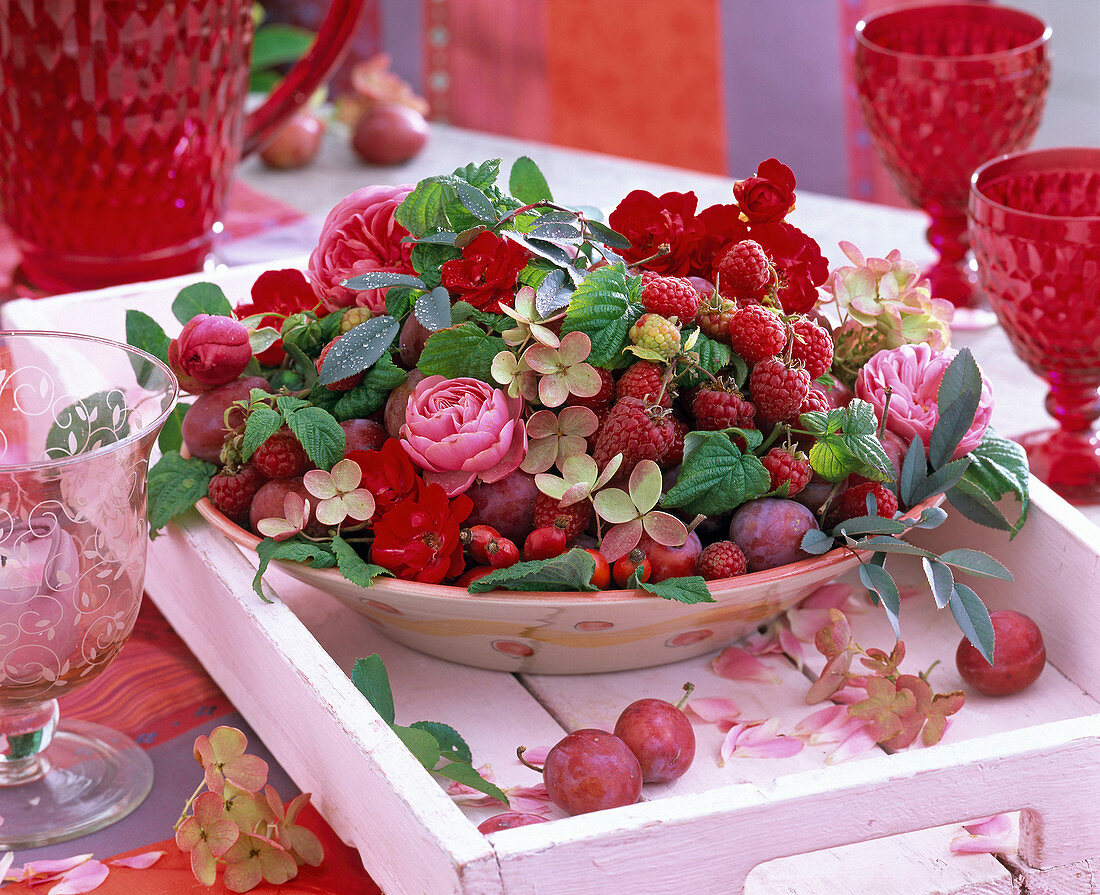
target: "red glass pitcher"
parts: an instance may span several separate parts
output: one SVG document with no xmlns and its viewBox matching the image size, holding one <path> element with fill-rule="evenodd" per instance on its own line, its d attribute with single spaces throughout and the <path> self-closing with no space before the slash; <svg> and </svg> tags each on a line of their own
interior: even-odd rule
<svg viewBox="0 0 1100 895">
<path fill-rule="evenodd" d="M 324 80 L 338 61 L 357 24 L 364 0 L 334 0 L 311 50 L 258 110 L 244 116 L 253 32 L 252 0 L 0 0 L 0 210 L 22 253 L 21 276 L 38 289 L 57 293 L 188 273 L 200 269 L 211 248 L 215 225 L 224 211 L 230 182 L 240 157 L 257 148 Z"/>
</svg>

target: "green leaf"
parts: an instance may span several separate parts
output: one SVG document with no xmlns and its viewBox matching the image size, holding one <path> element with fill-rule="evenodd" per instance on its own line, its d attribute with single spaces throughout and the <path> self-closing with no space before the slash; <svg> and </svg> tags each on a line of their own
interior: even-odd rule
<svg viewBox="0 0 1100 895">
<path fill-rule="evenodd" d="M 858 462 L 844 442 L 843 438 L 835 435 L 821 435 L 811 447 L 808 456 L 812 469 L 827 481 L 834 482 L 842 481 L 856 469 Z"/>
<path fill-rule="evenodd" d="M 399 286 L 389 288 L 385 294 L 386 313 L 396 319 L 402 320 L 414 307 L 415 299 L 421 294 L 422 290 Z"/>
<path fill-rule="evenodd" d="M 253 39 L 251 67 L 255 72 L 295 62 L 308 51 L 316 36 L 310 31 L 300 27 L 278 23 L 266 23 L 256 30 Z"/>
<path fill-rule="evenodd" d="M 541 223 L 528 233 L 529 238 L 549 241 L 558 244 L 575 244 L 580 242 L 581 234 L 577 226 L 565 223 Z"/>
<path fill-rule="evenodd" d="M 945 522 L 948 517 L 946 512 L 941 507 L 935 506 L 923 508 L 917 519 L 909 524 L 914 528 L 929 530 L 937 528 Z"/>
<path fill-rule="evenodd" d="M 908 527 L 904 522 L 897 520 L 884 518 L 876 515 L 872 516 L 865 515 L 848 519 L 838 524 L 832 531 L 835 536 L 847 535 L 849 537 L 855 537 L 860 535 L 869 534 L 896 535 L 904 533 Z"/>
<path fill-rule="evenodd" d="M 955 548 L 941 553 L 940 560 L 944 563 L 980 576 L 994 578 L 1010 582 L 1014 580 L 1012 573 L 1003 565 L 991 556 L 981 551 L 969 548 Z"/>
<path fill-rule="evenodd" d="M 965 476 L 955 487 L 947 492 L 947 498 L 951 505 L 967 518 L 976 523 L 994 529 L 1013 532 L 1014 528 L 997 506 L 995 501 L 977 481 L 970 480 Z"/>
<path fill-rule="evenodd" d="M 858 549 L 887 553 L 892 553 L 937 558 L 936 554 L 902 540 L 888 536 L 875 535 L 858 540 L 853 546 Z"/>
<path fill-rule="evenodd" d="M 459 762 L 472 763 L 472 753 L 466 742 L 455 729 L 444 723 L 431 721 L 419 721 L 412 723 L 411 727 L 427 731 L 434 737 L 439 747 L 442 757 Z"/>
<path fill-rule="evenodd" d="M 363 322 L 332 343 L 320 370 L 320 381 L 322 385 L 330 385 L 357 374 L 374 365 L 393 343 L 401 328 L 400 321 L 386 314 Z"/>
<path fill-rule="evenodd" d="M 842 411 L 844 415 L 842 419 L 842 431 L 839 435 L 858 464 L 854 471 L 866 477 L 883 481 L 891 481 L 897 476 L 892 464 L 876 434 L 878 424 L 873 405 L 860 399 L 853 399 Z"/>
<path fill-rule="evenodd" d="M 734 354 L 729 347 L 722 343 L 711 339 L 700 331 L 695 344 L 691 351 L 697 358 L 698 367 L 715 376 L 732 363 L 733 369 L 724 374 L 732 378 L 737 385 L 742 385 L 748 374 L 748 367 L 740 357 Z M 683 384 L 690 387 L 707 381 L 707 377 L 698 371 L 685 367 L 686 373 L 682 379 Z M 684 335 L 685 341 L 693 335 L 695 329 L 689 329 Z"/>
<path fill-rule="evenodd" d="M 468 589 L 470 593 L 482 593 L 497 589 L 520 591 L 593 591 L 598 589 L 590 583 L 596 566 L 592 556 L 580 548 L 574 548 L 559 556 L 550 559 L 520 562 L 508 568 L 496 570 L 471 583 Z"/>
<path fill-rule="evenodd" d="M 927 462 L 924 445 L 921 438 L 917 437 L 910 442 L 903 462 L 898 484 L 904 507 L 910 507 L 920 502 L 913 497 L 927 476 Z"/>
<path fill-rule="evenodd" d="M 207 496 L 209 482 L 217 471 L 216 466 L 196 458 L 183 459 L 177 451 L 164 454 L 149 471 L 147 490 L 149 529 L 156 531 L 162 528 L 173 518 L 191 508 L 200 499 Z"/>
<path fill-rule="evenodd" d="M 433 332 L 450 327 L 452 323 L 452 314 L 450 298 L 448 291 L 440 285 L 428 293 L 421 294 L 415 301 L 414 310 L 418 322 L 425 328 Z"/>
<path fill-rule="evenodd" d="M 351 678 L 352 683 L 385 722 L 391 726 L 395 720 L 395 705 L 387 670 L 379 654 L 373 654 L 368 657 L 357 659 L 353 667 Z"/>
<path fill-rule="evenodd" d="M 498 158 L 487 160 L 478 165 L 472 163 L 457 169 L 453 172 L 454 176 L 459 178 L 482 190 L 494 186 L 497 180 L 502 160 Z"/>
<path fill-rule="evenodd" d="M 599 221 L 586 217 L 585 225 L 592 234 L 594 240 L 614 249 L 625 250 L 631 247 L 629 239 Z"/>
<path fill-rule="evenodd" d="M 536 256 L 550 262 L 569 276 L 573 282 L 580 282 L 585 275 L 574 266 L 574 259 L 571 253 L 557 244 L 531 239 L 526 235 L 517 231 L 509 230 L 501 230 L 499 236 L 514 242 Z"/>
<path fill-rule="evenodd" d="M 938 608 L 941 609 L 949 605 L 951 596 L 955 586 L 954 576 L 949 566 L 939 560 L 922 557 L 922 566 Z"/>
<path fill-rule="evenodd" d="M 285 414 L 286 424 L 301 444 L 310 460 L 319 468 L 327 470 L 344 457 L 346 446 L 346 437 L 343 429 L 334 417 L 327 411 L 318 407 L 308 406 Z"/>
<path fill-rule="evenodd" d="M 443 175 L 422 179 L 402 202 L 394 214 L 395 220 L 414 237 L 420 237 L 432 231 L 456 229 L 451 226 L 446 210 L 447 201 L 444 192 L 444 182 L 454 182 L 458 178 Z M 418 270 L 422 269 L 414 263 L 414 267 Z"/>
<path fill-rule="evenodd" d="M 366 372 L 362 381 L 352 389 L 345 391 L 335 391 L 316 383 L 309 396 L 310 402 L 327 410 L 339 421 L 364 418 L 384 406 L 392 390 L 406 381 L 407 372 L 394 364 L 388 352 L 372 367 Z"/>
<path fill-rule="evenodd" d="M 332 550 L 336 560 L 339 571 L 344 578 L 362 587 L 371 587 L 374 579 L 382 575 L 393 576 L 390 571 L 380 566 L 365 561 L 345 539 L 338 535 L 334 535 L 331 544 Z"/>
<path fill-rule="evenodd" d="M 152 355 L 167 364 L 169 357 L 170 338 L 153 318 L 141 311 L 128 309 L 125 315 L 125 330 L 127 343 Z M 138 384 L 144 387 L 148 383 L 149 375 L 152 371 L 144 361 L 137 361 L 142 364 L 143 370 L 134 369 L 138 374 Z"/>
<path fill-rule="evenodd" d="M 643 312 L 642 306 L 632 301 L 632 289 L 624 266 L 616 264 L 599 268 L 587 275 L 574 292 L 568 312 L 562 326 L 562 335 L 575 331 L 584 332 L 591 340 L 592 348 L 588 363 L 610 369 L 628 365 L 632 360 L 622 352 L 628 341 L 629 330 Z"/>
<path fill-rule="evenodd" d="M 173 452 L 178 452 L 182 444 L 182 422 L 190 405 L 177 403 L 169 414 L 159 435 L 157 441 L 158 448 L 162 454 Z"/>
<path fill-rule="evenodd" d="M 500 215 L 490 200 L 482 190 L 461 179 L 456 179 L 444 185 L 444 192 L 451 190 L 464 208 L 475 218 L 483 222 L 495 224 L 500 220 Z"/>
<path fill-rule="evenodd" d="M 575 286 L 571 282 L 567 284 L 564 271 L 559 268 L 554 268 L 545 274 L 536 287 L 535 305 L 538 312 L 544 318 L 548 317 L 569 306 L 575 291 Z"/>
<path fill-rule="evenodd" d="M 861 563 L 859 569 L 859 577 L 862 584 L 878 596 L 896 637 L 900 638 L 900 596 L 897 586 L 889 572 L 882 566 L 873 562 L 869 563 Z"/>
<path fill-rule="evenodd" d="M 500 337 L 485 331 L 471 321 L 434 333 L 427 340 L 417 366 L 426 375 L 441 375 L 447 378 L 471 377 L 496 385 L 490 371 L 493 358 L 507 347 Z"/>
<path fill-rule="evenodd" d="M 456 242 L 457 234 L 452 231 L 439 231 L 427 234 L 419 238 L 415 243 L 423 245 L 438 245 L 455 246 Z"/>
<path fill-rule="evenodd" d="M 419 273 L 427 288 L 434 288 L 441 285 L 441 267 L 448 261 L 460 258 L 462 253 L 452 245 L 436 245 L 419 243 L 413 246 L 411 258 L 412 265 Z"/>
<path fill-rule="evenodd" d="M 520 156 L 512 165 L 509 180 L 509 192 L 526 205 L 536 204 L 543 201 L 552 202 L 553 198 L 549 187 L 543 174 L 534 161 L 526 156 Z"/>
<path fill-rule="evenodd" d="M 1026 520 L 1029 507 L 1029 471 L 1026 453 L 1020 444 L 1001 437 L 988 428 L 982 441 L 969 455 L 971 462 L 964 476 L 964 481 L 979 489 L 993 501 L 997 500 L 1010 493 L 1020 502 L 1020 513 L 1016 523 L 1010 526 L 1013 534 L 1019 531 Z M 1004 518 L 998 509 L 997 514 Z"/>
<path fill-rule="evenodd" d="M 433 770 L 436 774 L 455 781 L 492 797 L 501 802 L 506 806 L 510 804 L 506 795 L 500 788 L 483 778 L 471 764 L 460 762 L 453 762 Z"/>
<path fill-rule="evenodd" d="M 55 413 L 54 420 L 45 438 L 45 455 L 54 460 L 66 458 L 89 452 L 117 442 L 130 434 L 129 417 L 130 413 L 125 394 L 117 388 L 94 393 L 70 404 Z"/>
<path fill-rule="evenodd" d="M 923 482 L 915 488 L 913 495 L 913 502 L 918 503 L 932 496 L 944 493 L 954 487 L 965 473 L 969 465 L 970 461 L 966 456 L 938 468 L 925 478 Z"/>
<path fill-rule="evenodd" d="M 440 750 L 435 738 L 428 732 L 420 729 L 395 725 L 391 724 L 391 729 L 422 765 L 429 770 L 433 770 L 440 759 Z"/>
<path fill-rule="evenodd" d="M 676 483 L 665 495 L 663 505 L 670 507 L 684 507 L 689 514 L 718 515 L 766 493 L 770 487 L 770 475 L 755 454 L 743 454 L 724 432 L 709 433 L 697 433 L 699 446 L 684 458 Z"/>
<path fill-rule="evenodd" d="M 335 557 L 329 548 L 323 544 L 296 539 L 283 541 L 276 541 L 271 538 L 264 538 L 256 547 L 259 563 L 253 581 L 254 592 L 266 601 L 261 586 L 262 578 L 271 560 L 280 560 L 303 563 L 315 569 L 329 568 L 337 564 Z"/>
<path fill-rule="evenodd" d="M 955 356 L 942 376 L 937 397 L 938 419 L 929 439 L 929 460 L 934 470 L 941 467 L 951 458 L 974 420 L 981 396 L 982 380 L 980 371 L 969 348 L 964 348 Z"/>
<path fill-rule="evenodd" d="M 179 292 L 172 305 L 172 313 L 181 324 L 185 324 L 199 314 L 234 317 L 232 307 L 219 286 L 208 282 L 200 282 L 185 287 Z"/>
<path fill-rule="evenodd" d="M 402 273 L 386 271 L 369 271 L 369 272 L 355 276 L 344 281 L 340 284 L 352 290 L 363 291 L 397 286 L 408 287 L 422 290 L 427 288 L 424 282 L 418 277 Z"/>
<path fill-rule="evenodd" d="M 283 414 L 266 405 L 259 405 L 250 412 L 247 419 L 242 443 L 242 458 L 247 461 L 261 444 L 282 427 L 284 420 Z"/>
<path fill-rule="evenodd" d="M 826 553 L 833 548 L 835 541 L 833 537 L 817 528 L 812 528 L 805 532 L 800 543 L 802 550 L 808 553 L 818 555 Z"/>
<path fill-rule="evenodd" d="M 988 611 L 976 593 L 970 588 L 960 583 L 956 583 L 950 599 L 949 605 L 959 627 L 963 633 L 988 662 L 992 665 L 995 642 L 995 633 Z"/>
<path fill-rule="evenodd" d="M 710 592 L 705 580 L 700 576 L 686 576 L 666 579 L 660 582 L 640 582 L 640 588 L 665 599 L 686 604 L 709 603 L 716 602 Z"/>
</svg>

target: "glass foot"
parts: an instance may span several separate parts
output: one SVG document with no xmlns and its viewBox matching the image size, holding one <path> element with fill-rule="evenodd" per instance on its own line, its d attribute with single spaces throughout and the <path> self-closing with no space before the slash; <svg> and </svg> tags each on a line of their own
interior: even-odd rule
<svg viewBox="0 0 1100 895">
<path fill-rule="evenodd" d="M 958 331 L 976 331 L 988 329 L 998 325 L 998 319 L 993 311 L 985 307 L 956 307 L 951 323 L 951 329 Z"/>
<path fill-rule="evenodd" d="M 1100 436 L 1093 432 L 1069 432 L 1059 429 L 1047 429 L 1019 436 L 1015 439 L 1025 448 L 1032 473 L 1070 503 L 1077 504 L 1100 504 Z"/>
<path fill-rule="evenodd" d="M 0 787 L 0 852 L 47 845 L 72 839 L 101 829 L 123 818 L 141 804 L 153 785 L 153 765 L 145 752 L 126 736 L 97 724 L 66 719 L 43 754 L 31 759 L 43 773 L 29 775 L 30 781 Z"/>
</svg>

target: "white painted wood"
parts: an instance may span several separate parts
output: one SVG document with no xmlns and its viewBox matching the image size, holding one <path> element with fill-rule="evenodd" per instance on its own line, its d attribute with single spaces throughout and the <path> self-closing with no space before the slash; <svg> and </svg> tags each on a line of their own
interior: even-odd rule
<svg viewBox="0 0 1100 895">
<path fill-rule="evenodd" d="M 359 848 L 367 870 L 390 895 L 401 893 L 499 893 L 500 884 L 492 851 L 485 840 L 438 787 L 292 613 L 281 601 L 265 603 L 251 591 L 252 568 L 230 542 L 210 534 L 195 512 L 170 525 L 150 546 L 146 591 L 303 791 L 312 792 L 314 802 L 339 836 Z"/>
<path fill-rule="evenodd" d="M 1100 858 L 1090 858 L 1078 861 L 1072 864 L 1055 867 L 1045 870 L 1034 869 L 1015 856 L 1010 856 L 1005 859 L 1005 864 L 1012 873 L 1018 887 L 1019 895 L 1097 895 L 1100 891 Z"/>
</svg>

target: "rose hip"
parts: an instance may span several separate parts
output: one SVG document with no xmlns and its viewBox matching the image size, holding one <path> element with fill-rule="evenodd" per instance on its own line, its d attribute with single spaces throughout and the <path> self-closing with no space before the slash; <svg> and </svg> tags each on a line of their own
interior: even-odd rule
<svg viewBox="0 0 1100 895">
<path fill-rule="evenodd" d="M 650 580 L 652 572 L 652 565 L 645 553 L 636 547 L 626 556 L 620 558 L 612 565 L 612 572 L 615 583 L 621 588 L 631 587 L 630 579 L 639 568 L 638 579 L 641 583 Z"/>
<path fill-rule="evenodd" d="M 1041 633 L 1034 621 L 1024 614 L 1010 610 L 1002 610 L 990 613 L 995 635 L 995 645 L 992 666 L 988 663 L 978 650 L 965 638 L 960 642 L 956 654 L 956 666 L 964 681 L 978 691 L 986 695 L 995 696 L 1009 695 L 1025 689 L 1039 677 L 1045 665 L 1046 653 Z"/>
<path fill-rule="evenodd" d="M 523 553 L 525 561 L 547 559 L 561 555 L 566 549 L 566 536 L 564 530 L 551 526 L 535 528 L 527 537 L 524 544 Z"/>
<path fill-rule="evenodd" d="M 662 545 L 643 533 L 638 546 L 650 561 L 652 568 L 650 580 L 656 582 L 664 581 L 669 578 L 694 575 L 698 558 L 703 549 L 699 536 L 692 531 L 683 545 L 676 547 Z"/>
<path fill-rule="evenodd" d="M 585 552 L 592 556 L 595 563 L 591 584 L 601 590 L 608 588 L 611 582 L 611 568 L 606 558 L 597 550 L 593 548 L 585 548 Z"/>
</svg>

